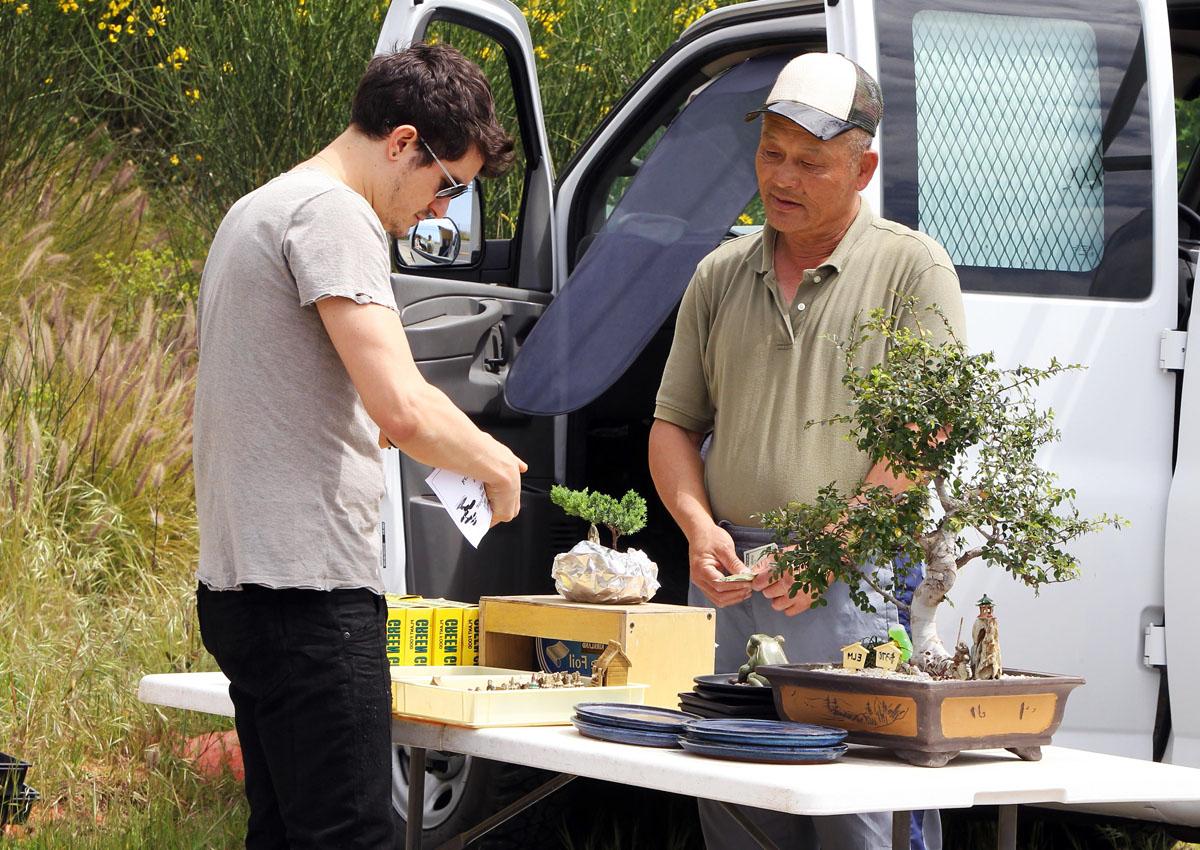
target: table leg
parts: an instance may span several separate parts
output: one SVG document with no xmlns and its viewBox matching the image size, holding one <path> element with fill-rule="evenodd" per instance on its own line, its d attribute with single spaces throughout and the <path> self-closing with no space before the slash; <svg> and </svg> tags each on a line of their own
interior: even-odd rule
<svg viewBox="0 0 1200 850">
<path fill-rule="evenodd" d="M 737 806 L 721 801 L 717 801 L 724 811 L 730 815 L 752 838 L 762 850 L 781 850 L 765 833 L 759 826 L 751 821 Z"/>
<path fill-rule="evenodd" d="M 1017 842 L 1017 805 L 1000 805 L 998 811 L 997 850 L 1016 850 Z"/>
<path fill-rule="evenodd" d="M 892 850 L 910 850 L 911 823 L 912 812 L 908 811 L 893 811 L 892 816 L 892 840 L 891 844 Z"/>
<path fill-rule="evenodd" d="M 405 850 L 420 850 L 422 840 L 426 754 L 426 748 L 412 747 L 409 755 L 408 799 Z"/>
</svg>

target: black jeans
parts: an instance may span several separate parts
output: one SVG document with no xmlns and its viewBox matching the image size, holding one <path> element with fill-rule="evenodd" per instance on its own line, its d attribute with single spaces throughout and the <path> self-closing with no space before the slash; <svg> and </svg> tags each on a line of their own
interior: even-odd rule
<svg viewBox="0 0 1200 850">
<path fill-rule="evenodd" d="M 229 689 L 245 766 L 245 790 L 250 810 L 246 841 L 248 850 L 263 848 L 364 848 L 393 850 L 396 836 L 391 801 L 390 683 L 385 648 L 386 605 L 382 597 L 368 590 L 335 590 L 273 589 L 250 585 L 239 591 L 212 591 L 200 584 L 197 590 L 197 608 L 203 642 L 231 683 Z"/>
</svg>

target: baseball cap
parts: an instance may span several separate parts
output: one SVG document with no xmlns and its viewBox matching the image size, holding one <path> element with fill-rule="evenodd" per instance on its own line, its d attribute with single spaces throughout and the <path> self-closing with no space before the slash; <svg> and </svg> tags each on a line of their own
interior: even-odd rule
<svg viewBox="0 0 1200 850">
<path fill-rule="evenodd" d="M 764 106 L 747 114 L 746 121 L 768 112 L 787 118 L 822 140 L 828 140 L 857 126 L 874 137 L 882 115 L 882 98 L 878 84 L 868 73 L 851 60 L 840 54 L 812 52 L 792 59 L 780 72 Z"/>
</svg>

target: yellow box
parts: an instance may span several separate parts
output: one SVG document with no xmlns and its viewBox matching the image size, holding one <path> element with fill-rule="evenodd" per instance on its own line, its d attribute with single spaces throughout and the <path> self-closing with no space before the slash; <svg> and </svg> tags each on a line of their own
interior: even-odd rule
<svg viewBox="0 0 1200 850">
<path fill-rule="evenodd" d="M 463 664 L 462 649 L 463 627 L 463 608 L 440 605 L 434 611 L 433 665 L 441 666 L 457 666 Z"/>
<path fill-rule="evenodd" d="M 403 664 L 405 638 L 407 627 L 407 621 L 408 609 L 399 605 L 395 605 L 389 600 L 388 604 L 386 630 L 386 649 L 389 665 L 398 666 Z"/>
<path fill-rule="evenodd" d="M 406 619 L 405 638 L 403 650 L 403 664 L 407 666 L 428 666 L 432 663 L 434 630 L 433 632 L 434 610 L 411 603 L 406 610 Z"/>
<path fill-rule="evenodd" d="M 463 638 L 462 663 L 466 665 L 479 665 L 479 607 L 475 605 L 463 609 L 463 623 L 462 630 Z"/>
</svg>

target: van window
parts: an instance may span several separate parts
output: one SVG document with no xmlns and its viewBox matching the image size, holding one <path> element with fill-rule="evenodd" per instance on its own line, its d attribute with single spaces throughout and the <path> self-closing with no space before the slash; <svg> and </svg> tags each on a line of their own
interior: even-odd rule
<svg viewBox="0 0 1200 850">
<path fill-rule="evenodd" d="M 1144 52 L 1137 4 L 1127 0 L 1101 4 L 1071 0 L 1047 10 L 1026 2 L 992 2 L 984 15 L 975 3 L 901 0 L 879 5 L 880 67 L 885 106 L 882 134 L 884 215 L 930 234 L 945 246 L 958 268 L 964 290 L 1042 295 L 1136 299 L 1148 296 L 1151 284 L 1151 154 Z"/>
<path fill-rule="evenodd" d="M 520 60 L 494 38 L 471 27 L 435 18 L 426 30 L 424 38 L 427 42 L 451 44 L 480 66 L 491 85 L 498 121 L 515 141 L 515 158 L 512 168 L 500 179 L 486 181 L 483 185 L 484 209 L 484 238 L 505 240 L 516 238 L 526 179 L 526 160 L 510 65 Z"/>
</svg>

